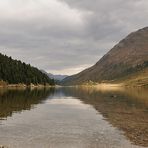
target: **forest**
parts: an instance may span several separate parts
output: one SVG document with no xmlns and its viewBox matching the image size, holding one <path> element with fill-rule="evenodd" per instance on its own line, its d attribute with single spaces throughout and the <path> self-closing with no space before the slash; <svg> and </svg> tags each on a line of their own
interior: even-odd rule
<svg viewBox="0 0 148 148">
<path fill-rule="evenodd" d="M 0 81 L 3 81 L 9 84 L 24 84 L 28 85 L 32 84 L 36 85 L 41 84 L 46 85 L 46 84 L 50 85 L 54 85 L 54 80 L 49 78 L 46 74 L 43 73 L 38 69 L 34 67 L 29 64 L 25 64 L 25 63 L 18 60 L 15 60 L 10 57 L 7 56 L 0 53 Z"/>
</svg>

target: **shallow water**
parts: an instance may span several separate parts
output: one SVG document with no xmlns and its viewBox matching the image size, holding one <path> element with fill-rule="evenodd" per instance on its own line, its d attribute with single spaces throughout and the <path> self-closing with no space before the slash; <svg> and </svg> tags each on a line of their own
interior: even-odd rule
<svg viewBox="0 0 148 148">
<path fill-rule="evenodd" d="M 148 147 L 148 91 L 141 89 L 102 90 L 94 88 L 89 88 L 61 88 L 55 89 L 33 90 L 0 90 L 0 145 L 4 145 L 11 148 L 120 148 L 131 148 Z"/>
</svg>

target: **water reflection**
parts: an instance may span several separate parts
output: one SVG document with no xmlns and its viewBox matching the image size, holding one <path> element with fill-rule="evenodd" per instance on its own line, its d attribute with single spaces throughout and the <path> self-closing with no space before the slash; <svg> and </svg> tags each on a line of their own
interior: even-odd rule
<svg viewBox="0 0 148 148">
<path fill-rule="evenodd" d="M 9 116 L 13 116 L 11 115 L 15 112 L 20 112 L 24 110 L 29 110 L 34 107 L 35 104 L 39 104 L 40 103 L 48 97 L 48 96 L 53 94 L 54 93 L 54 89 L 53 88 L 51 89 L 32 89 L 34 90 L 28 89 L 0 89 L 0 120 L 4 120 L 5 119 Z"/>
<path fill-rule="evenodd" d="M 113 146 L 118 147 L 118 142 L 124 139 L 116 129 L 117 127 L 122 132 L 124 132 L 124 136 L 131 142 L 135 145 L 140 146 L 148 147 L 148 89 L 128 89 L 121 88 L 115 89 L 108 89 L 85 87 L 81 87 L 69 88 L 64 87 L 62 88 L 53 89 L 13 90 L 0 90 L 0 119 L 6 119 L 4 125 L 5 126 L 1 126 L 0 135 L 1 136 L 0 141 L 6 143 L 8 138 L 10 145 L 14 145 L 15 142 L 24 142 L 30 138 L 30 147 L 33 147 L 32 144 L 39 144 L 46 143 L 47 147 L 52 144 L 56 147 L 69 147 L 69 145 L 77 147 L 85 147 L 89 143 L 92 147 L 96 147 L 102 143 L 102 147 L 106 147 L 112 143 Z M 13 115 L 13 113 L 19 113 L 24 110 L 31 110 L 27 112 L 20 114 L 20 116 Z M 13 137 L 14 139 L 10 138 L 18 133 L 17 137 Z M 23 140 L 18 140 L 21 134 Z M 113 139 L 117 139 L 117 142 L 112 142 Z M 34 110 L 34 106 L 38 106 Z M 7 117 L 14 117 L 13 119 L 9 118 Z M 13 128 L 9 126 L 13 124 Z M 112 130 L 112 126 L 116 128 Z M 96 111 L 99 113 L 96 116 Z M 103 122 L 102 120 L 102 116 L 103 114 Z M 39 139 L 41 141 L 37 143 Z M 80 143 L 75 142 L 79 141 Z M 66 144 L 66 140 L 68 141 Z"/>
<path fill-rule="evenodd" d="M 103 116 L 106 120 L 114 126 L 119 128 L 120 130 L 124 131 L 125 136 L 134 144 L 144 146 L 148 146 L 148 90 L 139 88 L 140 89 L 132 88 L 133 89 L 129 88 L 124 89 L 124 88 L 108 90 L 109 89 L 102 89 L 96 88 L 84 87 L 82 88 L 74 88 L 76 89 L 70 88 L 64 89 L 65 94 L 71 96 L 71 95 L 77 97 L 84 102 L 84 103 L 93 105 L 95 109 L 99 111 Z"/>
</svg>

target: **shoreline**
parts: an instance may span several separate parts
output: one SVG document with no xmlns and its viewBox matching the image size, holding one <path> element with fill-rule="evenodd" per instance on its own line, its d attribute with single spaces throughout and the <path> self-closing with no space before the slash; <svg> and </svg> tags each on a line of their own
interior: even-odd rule
<svg viewBox="0 0 148 148">
<path fill-rule="evenodd" d="M 20 89 L 35 88 L 50 88 L 55 87 L 53 88 L 66 87 L 79 87 L 77 88 L 82 87 L 92 88 L 105 89 L 116 89 L 127 88 L 131 87 L 129 88 L 148 88 L 147 85 L 135 85 L 137 84 L 133 85 L 134 84 L 130 85 L 129 85 L 125 83 L 100 83 L 96 84 L 90 84 L 74 85 L 65 86 L 63 85 L 44 85 L 40 84 L 38 85 L 30 84 L 32 85 L 20 84 L 14 84 L 0 85 L 0 89 L 3 88 L 1 89 L 6 88 L 13 88 Z"/>
<path fill-rule="evenodd" d="M 130 84 L 122 83 L 99 83 L 97 84 L 86 84 L 78 85 L 64 86 L 60 86 L 63 87 L 70 87 L 85 88 L 95 88 L 105 90 L 105 89 L 108 90 L 113 90 L 122 89 L 125 88 L 123 89 L 128 88 L 148 88 L 148 86 L 146 85 L 138 85 L 134 84 L 136 85 L 131 84 L 130 86 Z"/>
<path fill-rule="evenodd" d="M 107 83 L 103 83 L 89 84 L 83 84 L 78 86 L 93 87 L 110 88 L 114 88 L 112 87 L 116 88 L 125 87 L 125 88 L 132 87 L 138 87 L 136 88 L 140 87 L 144 88 L 142 87 L 148 87 L 148 84 L 146 83 L 140 83 L 142 84 L 138 83 L 140 84 L 134 83 L 118 82 L 120 83 L 116 82 L 112 83 L 108 82 L 109 83 L 105 82 Z"/>
<path fill-rule="evenodd" d="M 20 84 L 9 84 L 5 85 L 0 85 L 0 89 L 3 88 L 1 89 L 6 88 L 12 88 L 21 89 L 34 88 L 48 88 L 55 87 L 55 85 L 44 85 L 40 84 L 38 85 L 30 84 L 32 85 Z"/>
</svg>

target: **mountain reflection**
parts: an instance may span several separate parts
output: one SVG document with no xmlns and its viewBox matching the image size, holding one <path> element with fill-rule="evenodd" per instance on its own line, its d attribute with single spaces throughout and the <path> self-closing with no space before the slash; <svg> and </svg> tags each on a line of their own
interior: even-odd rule
<svg viewBox="0 0 148 148">
<path fill-rule="evenodd" d="M 68 88 L 63 89 L 64 93 L 65 91 L 65 95 L 74 96 L 78 98 L 82 101 L 87 104 L 91 104 L 97 110 L 102 114 L 105 120 L 106 120 L 113 125 L 112 126 L 116 127 L 124 132 L 125 136 L 134 144 L 144 146 L 148 146 L 148 90 L 146 89 L 134 89 L 136 88 L 130 89 L 129 88 L 123 89 L 117 89 L 110 90 L 86 87 L 82 87 L 84 88 Z"/>
<path fill-rule="evenodd" d="M 0 89 L 0 120 L 6 119 L 9 116 L 13 116 L 11 115 L 15 112 L 20 112 L 24 110 L 29 110 L 34 107 L 33 106 L 33 105 L 38 104 L 45 100 L 48 96 L 53 94 L 54 93 L 54 89 L 53 88 L 51 89 L 32 89 L 34 90 L 28 89 L 23 89 L 19 90 L 15 89 Z"/>
</svg>

